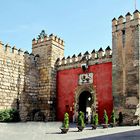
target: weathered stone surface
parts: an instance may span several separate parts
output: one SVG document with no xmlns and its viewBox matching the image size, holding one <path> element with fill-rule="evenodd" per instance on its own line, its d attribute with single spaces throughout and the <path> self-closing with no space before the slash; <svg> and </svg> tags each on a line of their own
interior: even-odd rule
<svg viewBox="0 0 140 140">
<path fill-rule="evenodd" d="M 57 59 L 63 57 L 64 53 L 64 44 L 63 40 L 57 38 L 56 36 L 51 35 L 48 37 L 44 36 L 41 40 L 39 38 L 37 43 L 35 39 L 33 42 L 32 51 L 33 51 L 31 55 L 27 53 L 23 54 L 22 51 L 18 51 L 15 47 L 11 49 L 9 45 L 5 45 L 5 52 L 2 42 L 0 42 L 0 98 L 0 109 L 11 108 L 15 108 L 20 110 L 20 116 L 23 121 L 30 120 L 34 120 L 41 119 L 39 115 L 44 116 L 43 120 L 55 120 L 55 106 L 54 106 L 56 95 L 56 72 L 55 63 Z"/>
<path fill-rule="evenodd" d="M 15 108 L 20 110 L 20 116 L 23 121 L 30 120 L 55 120 L 55 110 L 56 88 L 56 72 L 59 71 L 68 69 L 81 67 L 81 61 L 84 57 L 87 61 L 88 65 L 94 65 L 113 61 L 112 62 L 112 85 L 114 101 L 114 108 L 118 113 L 121 111 L 125 117 L 124 118 L 124 123 L 129 124 L 133 122 L 137 104 L 140 103 L 140 89 L 139 85 L 140 73 L 139 57 L 140 49 L 140 25 L 139 12 L 134 13 L 134 19 L 130 19 L 130 17 L 126 16 L 126 21 L 125 23 L 123 17 L 118 18 L 118 22 L 115 18 L 112 23 L 112 44 L 113 58 L 109 46 L 104 53 L 101 49 L 98 52 L 92 51 L 92 54 L 86 53 L 83 56 L 81 53 L 77 56 L 69 57 L 65 60 L 64 53 L 64 41 L 57 37 L 52 34 L 49 36 L 43 32 L 40 34 L 38 39 L 33 39 L 32 44 L 32 54 L 24 53 L 20 50 L 18 50 L 14 47 L 12 48 L 7 44 L 4 50 L 4 46 L 2 42 L 0 42 L 0 109 L 11 108 Z"/>
<path fill-rule="evenodd" d="M 139 42 L 140 32 L 138 19 L 133 18 L 135 19 L 131 20 L 128 20 L 127 18 L 126 22 L 123 22 L 119 24 L 113 24 L 112 31 L 112 39 L 113 59 L 112 63 L 113 63 L 112 73 L 112 77 L 113 83 L 112 82 L 113 88 L 112 86 L 113 91 L 114 101 L 114 107 L 118 113 L 120 110 L 124 115 L 124 123 L 128 124 L 132 123 L 135 118 L 134 116 L 136 109 L 136 107 L 139 102 L 139 52 L 140 44 Z"/>
</svg>

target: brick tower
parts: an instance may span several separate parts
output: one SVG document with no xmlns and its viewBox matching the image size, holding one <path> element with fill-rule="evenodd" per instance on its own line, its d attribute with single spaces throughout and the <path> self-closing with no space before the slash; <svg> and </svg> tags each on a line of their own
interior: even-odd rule
<svg viewBox="0 0 140 140">
<path fill-rule="evenodd" d="M 38 105 L 40 110 L 45 114 L 45 118 L 48 120 L 55 120 L 55 107 L 56 89 L 56 73 L 55 64 L 57 59 L 63 57 L 64 57 L 64 41 L 57 37 L 52 34 L 48 36 L 46 35 L 44 29 L 40 34 L 37 39 L 33 39 L 32 42 L 32 54 L 33 52 L 34 56 L 38 56 L 38 61 L 36 65 L 38 70 L 38 74 L 39 76 L 37 89 L 38 93 Z"/>
<path fill-rule="evenodd" d="M 112 86 L 113 91 L 114 103 L 114 107 L 117 112 L 122 112 L 124 116 L 124 123 L 127 124 L 132 124 L 133 122 L 136 110 L 136 107 L 139 102 L 140 87 L 139 86 L 139 76 L 140 74 L 139 63 L 140 55 L 139 57 L 140 45 L 140 13 L 137 9 L 132 15 L 128 12 L 125 17 L 121 16 L 116 21 L 115 17 L 112 21 L 112 42 L 113 56 L 112 65 L 113 65 L 112 69 L 112 73 L 113 87 Z"/>
</svg>

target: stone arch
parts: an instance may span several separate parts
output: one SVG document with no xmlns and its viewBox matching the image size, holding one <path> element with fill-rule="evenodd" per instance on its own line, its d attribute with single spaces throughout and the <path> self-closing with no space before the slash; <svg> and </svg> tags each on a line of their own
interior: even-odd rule
<svg viewBox="0 0 140 140">
<path fill-rule="evenodd" d="M 80 94 L 84 92 L 85 91 L 89 92 L 90 93 L 91 93 L 92 98 L 93 102 L 91 106 L 91 108 L 92 112 L 96 112 L 96 104 L 97 106 L 96 97 L 96 93 L 93 85 L 92 84 L 90 85 L 86 85 L 78 86 L 75 91 L 75 95 L 74 106 L 74 112 L 76 113 L 78 111 L 79 107 L 79 98 Z"/>
</svg>

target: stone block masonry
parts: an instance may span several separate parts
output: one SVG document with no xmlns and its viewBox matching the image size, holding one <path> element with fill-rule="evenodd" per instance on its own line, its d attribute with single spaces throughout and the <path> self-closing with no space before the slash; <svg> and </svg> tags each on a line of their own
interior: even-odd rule
<svg viewBox="0 0 140 140">
<path fill-rule="evenodd" d="M 22 94 L 24 90 L 25 74 L 25 66 L 24 68 L 25 62 L 23 54 L 24 54 L 21 50 L 17 50 L 14 46 L 11 50 L 11 48 L 8 44 L 4 46 L 1 41 L 0 43 L 0 109 L 4 109 L 11 108 L 11 107 L 16 109 L 19 108 L 19 103 L 18 103 L 20 99 L 20 95 Z"/>
<path fill-rule="evenodd" d="M 37 79 L 36 77 L 37 73 L 35 67 L 35 63 L 34 56 L 31 54 L 30 56 L 27 52 L 23 52 L 21 49 L 17 50 L 16 47 L 11 48 L 8 44 L 4 46 L 4 45 L 1 41 L 0 43 L 0 89 L 0 109 L 3 109 L 14 108 L 18 110 L 19 110 L 21 119 L 22 120 L 24 121 L 27 120 L 27 116 L 29 111 L 32 110 L 32 103 L 34 95 L 32 95 L 32 93 L 36 94 L 35 88 L 37 84 L 36 84 Z M 30 100 L 29 95 L 30 97 L 31 95 L 31 103 Z"/>
<path fill-rule="evenodd" d="M 121 111 L 124 115 L 124 123 L 127 124 L 132 124 L 135 119 L 134 115 L 136 111 L 136 107 L 139 102 L 139 54 L 140 42 L 139 44 L 140 28 L 139 30 L 140 22 L 140 14 L 138 10 L 136 10 L 133 14 L 133 16 L 129 13 L 126 14 L 126 19 L 122 16 L 119 17 L 117 21 L 115 18 L 112 21 L 112 36 L 113 62 L 112 60 L 113 66 L 112 76 L 113 80 L 113 90 L 114 102 L 114 106 L 117 112 Z"/>
<path fill-rule="evenodd" d="M 4 46 L 4 45 L 1 41 L 0 44 L 0 99 L 0 109 L 14 108 L 20 110 L 20 116 L 22 121 L 31 120 L 55 120 L 55 109 L 56 87 L 56 72 L 55 63 L 58 58 L 59 57 L 64 55 L 64 45 L 63 40 L 53 35 L 51 35 L 48 37 L 42 32 L 37 40 L 33 39 L 33 52 L 29 56 L 28 52 L 24 52 L 16 49 L 16 47 L 11 48 L 8 44 Z"/>
<path fill-rule="evenodd" d="M 110 114 L 112 110 L 112 101 L 114 104 L 114 108 L 118 113 L 121 111 L 124 116 L 124 124 L 132 124 L 135 119 L 136 106 L 140 103 L 140 89 L 139 85 L 140 73 L 139 63 L 140 59 L 139 57 L 140 49 L 140 13 L 137 9 L 133 14 L 127 13 L 125 17 L 121 16 L 117 19 L 115 17 L 112 21 L 112 51 L 108 45 L 105 51 L 101 48 L 97 51 L 93 50 L 91 53 L 87 52 L 84 54 L 79 53 L 79 56 L 74 55 L 71 57 L 64 58 L 64 41 L 53 34 L 47 35 L 44 30 L 38 35 L 38 38 L 32 40 L 32 53 L 24 52 L 20 49 L 19 50 L 15 47 L 11 48 L 11 46 L 7 44 L 5 45 L 0 41 L 0 109 L 13 108 L 19 110 L 21 119 L 23 122 L 28 120 L 35 121 L 39 120 L 43 121 L 56 120 L 56 112 L 59 108 L 61 115 L 61 120 L 66 107 L 70 112 L 74 111 L 77 106 L 78 108 L 78 100 L 77 95 L 80 96 L 80 90 L 87 90 L 92 93 L 95 103 L 92 107 L 96 107 L 95 111 L 100 111 L 99 116 L 102 116 L 103 108 L 100 108 L 106 100 L 106 104 Z M 91 87 L 88 85 L 78 86 L 78 78 L 79 74 L 87 74 L 91 69 L 95 79 L 93 83 L 97 80 L 98 84 Z M 63 101 L 67 103 L 65 109 L 61 110 L 63 105 L 59 99 L 62 97 L 62 101 L 65 95 L 67 95 L 68 100 Z M 71 81 L 68 81 L 68 86 L 65 83 L 69 75 Z M 71 92 L 67 93 L 66 89 L 71 87 Z M 72 79 L 72 74 L 73 72 L 76 80 Z M 63 88 L 65 84 L 66 88 L 61 92 Z M 99 94 L 104 96 L 97 97 Z M 71 84 L 75 85 L 73 89 Z M 57 95 L 63 95 L 59 97 L 58 98 Z M 59 103 L 60 106 L 55 106 Z M 83 63 L 84 67 L 80 65 Z M 61 76 L 57 75 L 59 72 Z M 75 95 L 73 97 L 69 94 Z M 58 101 L 56 104 L 56 97 Z M 77 69 L 78 73 L 75 73 Z M 98 78 L 96 75 L 98 72 Z M 63 75 L 65 79 L 62 79 Z M 102 85 L 100 81 L 103 81 Z M 113 98 L 111 97 L 113 92 Z M 71 117 L 72 119 L 72 112 Z"/>
<path fill-rule="evenodd" d="M 63 57 L 64 57 L 64 41 L 56 36 L 55 36 L 52 34 L 48 36 L 49 35 L 45 34 L 45 30 L 44 32 L 43 30 L 37 39 L 33 39 L 32 44 L 32 48 L 33 54 L 38 56 L 38 62 L 36 66 L 36 70 L 38 74 L 38 77 L 37 82 L 38 86 L 36 86 L 36 90 L 38 94 L 38 100 L 37 105 L 38 103 L 38 109 L 42 111 L 45 116 L 45 117 L 48 121 L 51 120 L 56 120 L 56 97 L 56 66 L 55 64 L 57 59 Z"/>
</svg>

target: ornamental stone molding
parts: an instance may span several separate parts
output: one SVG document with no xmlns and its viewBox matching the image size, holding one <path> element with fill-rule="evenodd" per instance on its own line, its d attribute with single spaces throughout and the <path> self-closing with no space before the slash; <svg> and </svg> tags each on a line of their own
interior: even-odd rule
<svg viewBox="0 0 140 140">
<path fill-rule="evenodd" d="M 81 85 L 76 88 L 75 93 L 74 109 L 74 112 L 77 112 L 79 108 L 79 96 L 80 96 L 82 92 L 87 91 L 90 93 L 92 98 L 93 102 L 91 106 L 91 108 L 92 112 L 96 112 L 97 103 L 96 92 L 94 86 L 91 84 L 86 85 L 88 84 L 84 85 Z"/>
</svg>

